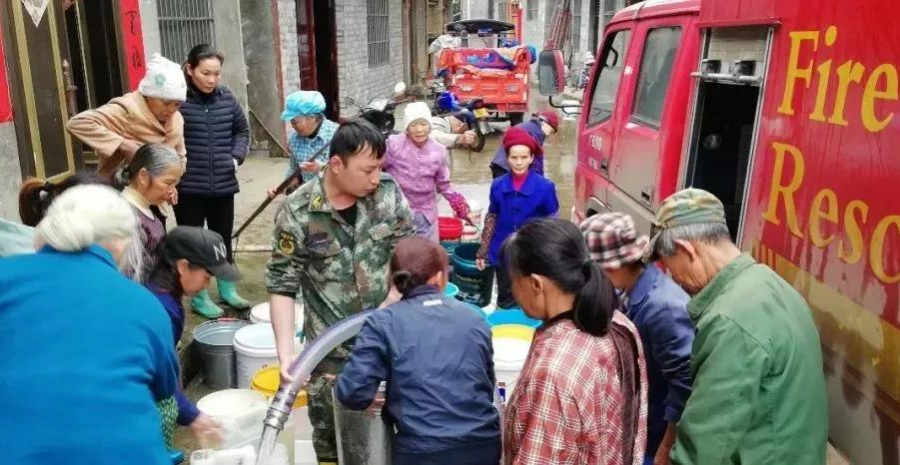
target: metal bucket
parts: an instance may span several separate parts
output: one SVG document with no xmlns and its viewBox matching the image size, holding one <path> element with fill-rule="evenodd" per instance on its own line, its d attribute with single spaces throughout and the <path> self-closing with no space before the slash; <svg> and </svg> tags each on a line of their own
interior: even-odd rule
<svg viewBox="0 0 900 465">
<path fill-rule="evenodd" d="M 373 418 L 366 411 L 356 411 L 348 409 L 342 405 L 335 394 L 334 399 L 335 424 L 337 436 L 338 462 L 343 465 L 390 465 L 392 461 L 391 457 L 394 432 L 383 420 L 379 410 Z"/>
<path fill-rule="evenodd" d="M 246 320 L 223 319 L 202 323 L 193 330 L 194 343 L 199 351 L 202 363 L 205 384 L 214 389 L 222 389 L 235 388 L 237 383 L 235 353 L 233 343 L 235 331 L 249 324 Z"/>
</svg>

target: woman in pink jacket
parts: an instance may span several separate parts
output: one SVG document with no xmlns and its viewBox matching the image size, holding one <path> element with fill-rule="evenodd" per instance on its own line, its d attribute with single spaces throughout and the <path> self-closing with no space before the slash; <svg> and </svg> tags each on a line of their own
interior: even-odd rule
<svg viewBox="0 0 900 465">
<path fill-rule="evenodd" d="M 431 138 L 430 108 L 423 102 L 414 102 L 407 105 L 404 115 L 406 133 L 393 135 L 388 138 L 384 166 L 384 170 L 395 178 L 415 215 L 416 234 L 438 241 L 438 211 L 436 194 L 440 193 L 445 197 L 458 217 L 474 222 L 464 197 L 453 189 L 450 182 L 450 173 L 447 161 L 447 149 Z"/>
</svg>

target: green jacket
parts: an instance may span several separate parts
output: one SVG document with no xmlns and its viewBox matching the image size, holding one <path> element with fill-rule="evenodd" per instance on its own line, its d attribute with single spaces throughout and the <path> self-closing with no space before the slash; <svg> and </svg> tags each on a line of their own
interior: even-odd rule
<svg viewBox="0 0 900 465">
<path fill-rule="evenodd" d="M 825 463 L 828 417 L 820 341 L 808 305 L 795 290 L 768 267 L 758 264 L 749 255 L 742 255 L 720 271 L 714 278 L 688 305 L 688 311 L 697 328 L 692 351 L 693 390 L 677 428 L 677 438 L 670 459 L 674 465 L 748 464 L 753 465 L 821 465 Z"/>
<path fill-rule="evenodd" d="M 398 241 L 413 234 L 412 215 L 399 187 L 390 175 L 382 174 L 380 186 L 374 193 L 357 201 L 357 219 L 355 225 L 350 225 L 333 209 L 324 193 L 324 176 L 315 178 L 290 195 L 277 215 L 272 256 L 267 265 L 267 292 L 294 298 L 301 294 L 305 306 L 304 333 L 311 340 L 340 320 L 360 311 L 380 305 L 386 297 L 389 289 L 387 283 L 390 257 Z M 344 359 L 349 358 L 350 344 L 346 344 L 331 355 Z"/>
</svg>

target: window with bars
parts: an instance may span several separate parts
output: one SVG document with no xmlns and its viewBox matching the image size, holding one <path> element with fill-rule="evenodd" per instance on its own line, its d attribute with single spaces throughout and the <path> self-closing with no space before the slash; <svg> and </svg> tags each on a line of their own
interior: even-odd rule
<svg viewBox="0 0 900 465">
<path fill-rule="evenodd" d="M 575 52 L 580 51 L 582 47 L 581 40 L 582 7 L 582 3 L 581 0 L 574 0 L 572 3 L 572 25 L 571 38 L 572 50 Z"/>
<path fill-rule="evenodd" d="M 617 10 L 623 7 L 618 0 L 603 0 L 603 20 L 602 27 L 606 28 L 605 27 L 611 20 L 615 14 Z"/>
<path fill-rule="evenodd" d="M 526 7 L 526 20 L 536 20 L 538 13 L 538 0 L 527 0 Z"/>
<path fill-rule="evenodd" d="M 186 59 L 189 52 L 194 46 L 205 43 L 215 47 L 215 39 L 212 0 L 159 0 L 158 9 L 161 45 L 161 55 L 179 64 Z"/>
<path fill-rule="evenodd" d="M 389 21 L 388 0 L 367 0 L 367 34 L 368 56 L 369 67 L 371 68 L 390 64 Z"/>
<path fill-rule="evenodd" d="M 496 19 L 505 21 L 509 21 L 508 14 L 508 7 L 509 1 L 497 1 L 496 14 L 495 20 Z"/>
</svg>

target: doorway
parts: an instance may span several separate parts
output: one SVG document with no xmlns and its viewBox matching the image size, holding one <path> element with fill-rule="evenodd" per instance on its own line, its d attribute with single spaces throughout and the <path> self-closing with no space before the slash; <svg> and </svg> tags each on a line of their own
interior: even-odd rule
<svg viewBox="0 0 900 465">
<path fill-rule="evenodd" d="M 78 0 L 71 4 L 64 13 L 72 63 L 72 75 L 78 112 L 98 107 L 123 94 L 124 90 L 115 20 L 118 16 L 113 0 Z"/>
<path fill-rule="evenodd" d="M 309 0 L 296 0 L 297 16 L 298 46 L 300 68 L 301 88 L 305 90 L 317 90 L 322 94 L 326 102 L 326 118 L 336 122 L 340 116 L 338 73 L 336 38 L 336 22 L 334 0 L 321 1 Z"/>
<path fill-rule="evenodd" d="M 708 191 L 720 199 L 725 207 L 726 221 L 733 240 L 736 240 L 743 210 L 743 197 L 748 173 L 760 88 L 755 86 L 716 82 L 700 82 L 697 116 L 699 123 L 693 143 L 690 170 L 686 185 Z"/>
<path fill-rule="evenodd" d="M 62 0 L 52 0 L 36 24 L 21 1 L 0 1 L 0 17 L 5 18 L 7 27 L 3 28 L 6 57 L 13 106 L 16 110 L 14 117 L 22 176 L 34 176 L 55 181 L 72 174 L 82 165 L 81 152 L 75 145 L 65 128 L 70 112 L 74 110 L 66 91 L 70 87 L 71 63 L 65 25 Z"/>
</svg>

